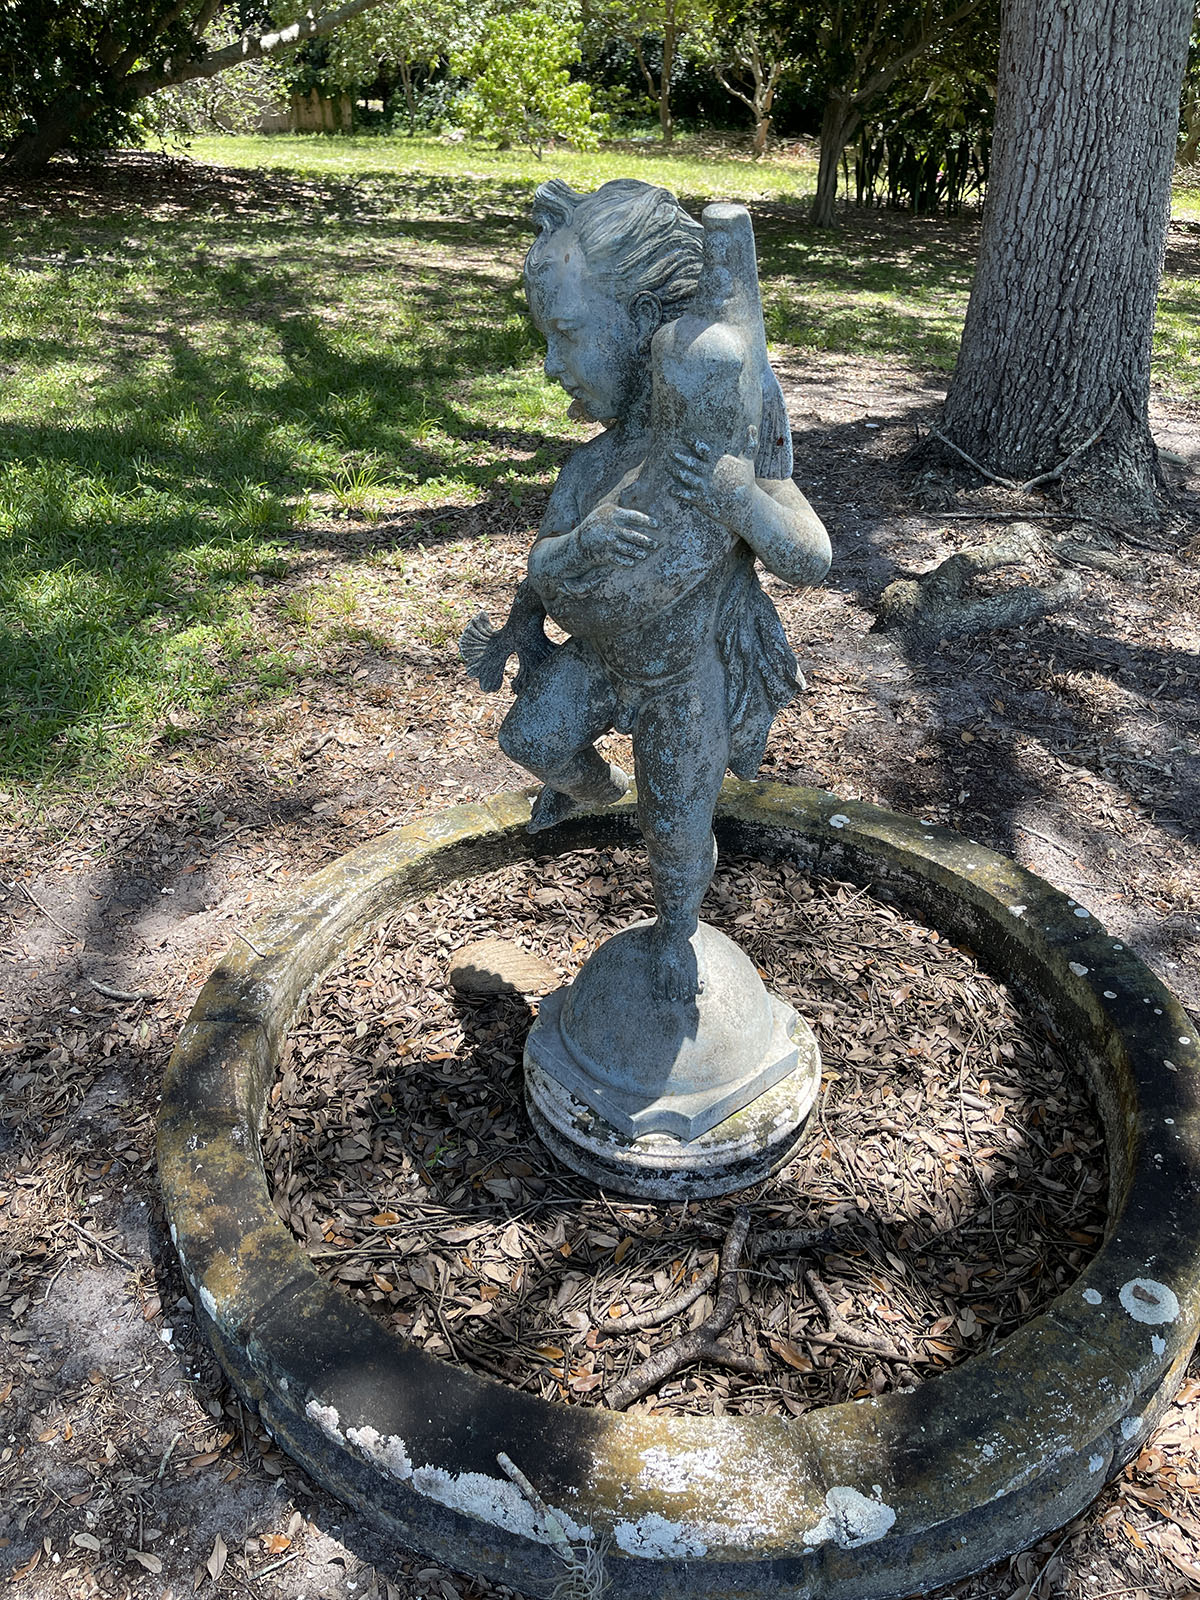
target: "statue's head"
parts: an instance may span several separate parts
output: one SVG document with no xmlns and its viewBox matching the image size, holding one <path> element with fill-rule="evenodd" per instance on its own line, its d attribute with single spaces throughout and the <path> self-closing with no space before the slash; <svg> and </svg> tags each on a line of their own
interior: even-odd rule
<svg viewBox="0 0 1200 1600">
<path fill-rule="evenodd" d="M 605 423 L 623 415 L 634 397 L 649 388 L 648 349 L 655 330 L 665 321 L 680 316 L 695 291 L 701 267 L 705 231 L 667 190 L 633 179 L 613 180 L 590 195 L 581 195 L 557 178 L 538 188 L 532 212 L 538 235 L 525 261 L 525 280 L 533 321 L 547 340 L 546 373 L 572 395 L 583 415 Z"/>
</svg>

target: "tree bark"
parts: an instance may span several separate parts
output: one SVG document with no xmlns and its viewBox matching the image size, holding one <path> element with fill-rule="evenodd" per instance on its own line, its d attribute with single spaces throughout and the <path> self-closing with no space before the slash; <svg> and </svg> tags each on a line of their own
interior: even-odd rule
<svg viewBox="0 0 1200 1600">
<path fill-rule="evenodd" d="M 809 219 L 815 227 L 830 228 L 835 225 L 835 206 L 838 182 L 838 173 L 843 151 L 859 125 L 860 117 L 851 97 L 845 94 L 831 94 L 826 102 L 821 126 L 817 187 Z"/>
<path fill-rule="evenodd" d="M 981 247 L 960 353 L 940 426 L 945 436 L 993 474 L 1024 481 L 1053 470 L 1111 414 L 1107 426 L 1061 477 L 1069 502 L 1082 513 L 1118 522 L 1159 520 L 1164 487 L 1148 422 L 1151 335 L 1168 217 L 1181 81 L 1188 45 L 1194 0 L 1096 0 L 1089 6 L 1046 5 L 1045 0 L 1008 0 L 1003 16 L 996 128 Z"/>
</svg>

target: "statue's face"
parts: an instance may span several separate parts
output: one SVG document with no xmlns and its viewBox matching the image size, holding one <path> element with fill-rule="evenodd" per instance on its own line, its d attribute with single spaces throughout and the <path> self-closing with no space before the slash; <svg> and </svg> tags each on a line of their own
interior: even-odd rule
<svg viewBox="0 0 1200 1600">
<path fill-rule="evenodd" d="M 568 226 L 542 238 L 532 252 L 525 272 L 532 319 L 547 342 L 545 374 L 562 386 L 591 420 L 607 423 L 622 416 L 648 377 L 645 358 L 653 328 L 645 311 L 638 318 L 589 270 L 575 231 Z"/>
</svg>

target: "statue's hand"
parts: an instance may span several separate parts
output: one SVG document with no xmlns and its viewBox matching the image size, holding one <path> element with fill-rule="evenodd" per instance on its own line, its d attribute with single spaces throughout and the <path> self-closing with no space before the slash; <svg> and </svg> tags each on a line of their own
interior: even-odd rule
<svg viewBox="0 0 1200 1600">
<path fill-rule="evenodd" d="M 623 566 L 632 566 L 653 552 L 658 542 L 653 536 L 659 525 L 657 519 L 640 511 L 627 507 L 606 503 L 595 508 L 575 529 L 573 539 L 580 557 L 588 563 L 611 561 Z"/>
<path fill-rule="evenodd" d="M 689 504 L 696 504 L 726 525 L 739 523 L 748 492 L 753 490 L 755 482 L 753 462 L 740 455 L 724 454 L 714 460 L 710 446 L 701 440 L 693 440 L 689 447 L 677 446 L 668 453 L 666 465 L 675 498 Z"/>
</svg>

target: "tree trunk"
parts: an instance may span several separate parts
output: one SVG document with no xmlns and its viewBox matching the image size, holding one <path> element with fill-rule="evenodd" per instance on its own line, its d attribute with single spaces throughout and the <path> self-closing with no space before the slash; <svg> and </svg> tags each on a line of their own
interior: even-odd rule
<svg viewBox="0 0 1200 1600">
<path fill-rule="evenodd" d="M 416 126 L 416 108 L 412 77 L 411 66 L 407 59 L 401 59 L 399 68 L 408 122 L 408 130 L 410 137 L 415 136 Z"/>
<path fill-rule="evenodd" d="M 670 101 L 670 81 L 673 64 L 675 41 L 675 29 L 672 21 L 668 20 L 664 30 L 662 45 L 662 58 L 659 88 L 659 110 L 661 134 L 663 145 L 672 145 L 674 132 Z"/>
<path fill-rule="evenodd" d="M 830 228 L 834 226 L 839 167 L 843 150 L 858 127 L 859 116 L 849 95 L 834 93 L 826 101 L 821 128 L 817 188 L 810 215 L 811 222 L 815 227 Z"/>
<path fill-rule="evenodd" d="M 996 128 L 980 255 L 957 366 L 941 421 L 944 435 L 991 473 L 1022 482 L 1054 469 L 1106 424 L 1062 476 L 1069 503 L 1081 512 L 1115 521 L 1159 520 L 1163 485 L 1148 421 L 1151 334 L 1168 216 L 1181 80 L 1189 41 L 1193 0 L 1097 0 L 1089 6 L 1049 6 L 1042 0 L 1008 0 L 1003 17 Z"/>
<path fill-rule="evenodd" d="M 7 175 L 19 178 L 35 177 L 44 172 L 51 160 L 85 124 L 88 110 L 78 102 L 60 104 L 44 115 L 35 128 L 19 134 L 4 154 L 0 167 Z"/>
</svg>

